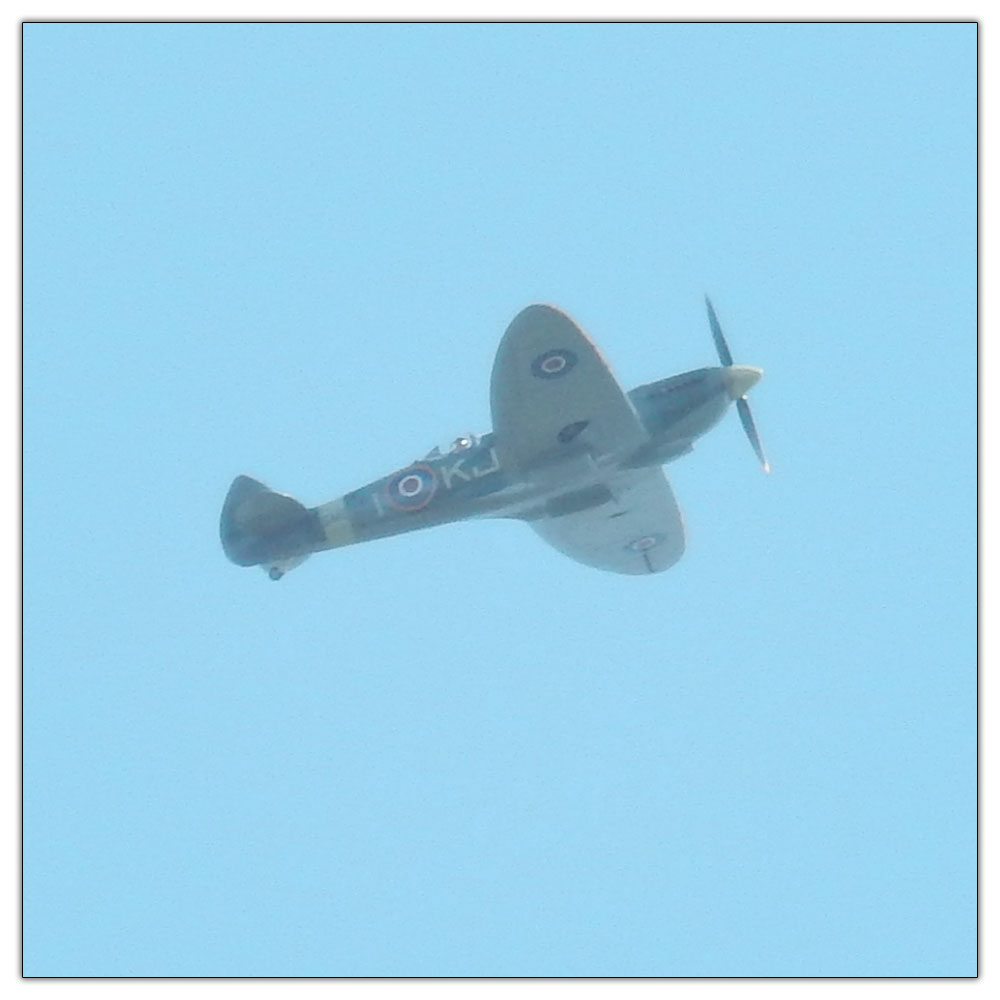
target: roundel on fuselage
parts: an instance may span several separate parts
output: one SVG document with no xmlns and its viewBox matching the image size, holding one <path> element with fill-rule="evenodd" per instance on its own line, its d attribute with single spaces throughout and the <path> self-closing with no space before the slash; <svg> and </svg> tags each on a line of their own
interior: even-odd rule
<svg viewBox="0 0 1000 1000">
<path fill-rule="evenodd" d="M 431 466 L 419 463 L 391 476 L 386 484 L 385 493 L 390 504 L 398 509 L 411 512 L 423 509 L 433 497 L 437 488 L 437 475 Z"/>
</svg>

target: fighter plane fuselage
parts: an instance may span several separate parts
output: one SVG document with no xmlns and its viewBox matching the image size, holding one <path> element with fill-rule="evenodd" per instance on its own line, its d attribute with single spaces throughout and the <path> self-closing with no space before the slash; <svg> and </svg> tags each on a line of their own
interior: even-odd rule
<svg viewBox="0 0 1000 1000">
<path fill-rule="evenodd" d="M 240 565 L 261 564 L 275 580 L 312 553 L 469 518 L 512 517 L 530 521 L 561 518 L 614 502 L 616 477 L 624 490 L 630 471 L 662 465 L 690 452 L 694 441 L 717 424 L 733 401 L 741 398 L 760 377 L 760 369 L 730 364 L 696 369 L 636 387 L 624 394 L 634 415 L 627 418 L 635 428 L 619 447 L 596 449 L 589 444 L 591 420 L 603 416 L 588 409 L 588 393 L 558 399 L 559 417 L 549 436 L 535 443 L 527 465 L 504 462 L 504 455 L 517 455 L 496 432 L 459 437 L 448 449 L 436 448 L 421 460 L 312 509 L 245 476 L 234 481 L 223 509 L 221 536 L 228 557 Z M 530 369 L 541 383 L 557 379 L 578 363 L 574 351 L 558 349 L 537 356 Z M 622 516 L 613 510 L 607 517 Z"/>
<path fill-rule="evenodd" d="M 525 517 L 550 514 L 554 495 L 567 498 L 561 506 L 599 503 L 607 497 L 593 484 L 606 476 L 609 463 L 591 464 L 582 442 L 574 449 L 574 438 L 582 435 L 586 422 L 582 420 L 575 436 L 573 424 L 565 442 L 566 461 L 555 468 L 554 485 L 548 490 L 544 483 L 524 483 L 506 473 L 498 457 L 495 432 L 459 437 L 450 451 L 433 453 L 393 473 L 310 510 L 320 530 L 299 539 L 284 560 L 273 560 L 275 565 L 298 560 L 306 554 L 460 520 L 481 517 Z M 732 399 L 723 368 L 701 368 L 640 386 L 627 393 L 649 438 L 640 447 L 613 457 L 613 463 L 623 469 L 665 464 L 691 451 L 693 442 L 720 421 Z"/>
</svg>

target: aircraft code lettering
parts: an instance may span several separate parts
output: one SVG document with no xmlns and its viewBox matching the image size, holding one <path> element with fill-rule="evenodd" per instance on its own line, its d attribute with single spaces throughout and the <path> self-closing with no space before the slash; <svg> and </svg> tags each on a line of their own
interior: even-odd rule
<svg viewBox="0 0 1000 1000">
<path fill-rule="evenodd" d="M 467 458 L 459 459 L 449 466 L 442 464 L 439 469 L 445 488 L 452 489 L 455 479 L 469 483 L 473 478 L 481 478 L 499 470 L 500 464 L 495 448 L 491 447 L 488 452 L 489 464 L 485 466 L 466 466 Z"/>
</svg>

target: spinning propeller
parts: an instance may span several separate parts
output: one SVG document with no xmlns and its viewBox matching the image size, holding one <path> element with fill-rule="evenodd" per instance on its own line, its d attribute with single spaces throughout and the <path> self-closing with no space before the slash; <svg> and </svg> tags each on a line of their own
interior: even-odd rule
<svg viewBox="0 0 1000 1000">
<path fill-rule="evenodd" d="M 705 299 L 712 333 L 718 355 L 723 366 L 732 370 L 733 383 L 737 385 L 745 384 L 748 389 L 760 378 L 761 370 L 734 366 L 732 356 L 711 302 L 707 295 Z M 766 474 L 771 471 L 765 456 L 761 442 L 744 389 L 738 396 L 736 403 L 738 413 L 745 432 Z"/>
</svg>

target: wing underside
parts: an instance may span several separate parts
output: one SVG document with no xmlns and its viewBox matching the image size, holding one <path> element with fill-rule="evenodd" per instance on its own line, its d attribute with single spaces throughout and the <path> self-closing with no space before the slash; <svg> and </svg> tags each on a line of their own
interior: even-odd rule
<svg viewBox="0 0 1000 1000">
<path fill-rule="evenodd" d="M 590 566 L 626 574 L 645 574 L 663 571 L 679 559 L 684 549 L 683 521 L 667 479 L 659 467 L 621 470 L 621 463 L 649 438 L 632 404 L 593 341 L 566 314 L 548 305 L 531 305 L 515 317 L 505 333 L 498 350 L 491 379 L 491 404 L 498 457 L 509 474 L 546 499 L 520 514 L 544 540 L 569 557 Z"/>
<path fill-rule="evenodd" d="M 505 469 L 524 479 L 546 478 L 546 467 L 585 455 L 595 462 L 637 447 L 647 436 L 631 403 L 593 341 L 564 312 L 547 305 L 531 305 L 514 317 L 498 348 L 491 379 L 491 407 L 499 457 Z"/>
<path fill-rule="evenodd" d="M 595 493 L 593 506 L 556 516 L 543 516 L 528 522 L 541 538 L 570 558 L 590 566 L 618 573 L 637 575 L 660 572 L 667 569 L 679 560 L 684 550 L 684 530 L 682 517 L 666 477 L 661 468 L 648 468 L 619 474 L 608 482 L 603 495 Z"/>
</svg>

